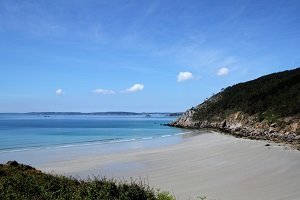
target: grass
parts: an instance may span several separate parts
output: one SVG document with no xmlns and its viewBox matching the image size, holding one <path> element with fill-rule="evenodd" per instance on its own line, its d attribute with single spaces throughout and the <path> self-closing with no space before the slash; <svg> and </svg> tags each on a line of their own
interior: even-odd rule
<svg viewBox="0 0 300 200">
<path fill-rule="evenodd" d="M 0 164 L 0 199 L 6 200 L 7 199 L 41 199 L 39 200 L 48 199 L 83 199 L 120 200 L 175 200 L 175 197 L 168 192 L 160 192 L 141 182 L 118 182 L 114 180 L 105 178 L 97 178 L 86 180 L 81 180 L 70 177 L 58 176 L 43 173 L 30 166 L 17 163 L 16 161 L 10 161 L 5 164 Z"/>
</svg>

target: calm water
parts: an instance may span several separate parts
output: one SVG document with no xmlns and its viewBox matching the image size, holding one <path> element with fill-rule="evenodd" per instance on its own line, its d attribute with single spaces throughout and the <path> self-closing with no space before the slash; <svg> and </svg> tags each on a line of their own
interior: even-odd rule
<svg viewBox="0 0 300 200">
<path fill-rule="evenodd" d="M 131 141 L 156 140 L 159 138 L 165 138 L 171 136 L 183 134 L 181 129 L 174 128 L 160 125 L 170 122 L 176 118 L 160 116 L 152 117 L 148 118 L 143 116 L 98 116 L 80 115 L 76 116 L 72 115 L 51 115 L 46 117 L 41 115 L 9 114 L 0 114 L 0 152 L 11 152 L 62 147 L 77 146 L 91 144 L 121 143 Z"/>
</svg>

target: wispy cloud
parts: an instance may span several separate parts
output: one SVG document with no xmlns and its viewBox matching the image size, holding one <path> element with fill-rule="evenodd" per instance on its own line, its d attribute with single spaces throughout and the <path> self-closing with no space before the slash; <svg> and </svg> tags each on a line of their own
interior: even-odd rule
<svg viewBox="0 0 300 200">
<path fill-rule="evenodd" d="M 194 77 L 192 73 L 190 72 L 179 72 L 178 76 L 177 77 L 177 82 L 181 82 L 189 80 L 194 79 Z"/>
<path fill-rule="evenodd" d="M 220 76 L 225 76 L 229 74 L 229 69 L 227 67 L 223 67 L 219 69 L 218 68 L 217 75 Z"/>
<path fill-rule="evenodd" d="M 138 84 L 134 84 L 132 87 L 125 89 L 127 90 L 122 91 L 122 93 L 132 93 L 136 92 L 141 91 L 144 89 L 144 85 L 142 84 L 136 83 Z"/>
<path fill-rule="evenodd" d="M 96 94 L 109 95 L 116 94 L 116 92 L 112 90 L 102 89 L 95 89 L 93 92 Z"/>
<path fill-rule="evenodd" d="M 55 92 L 56 95 L 59 96 L 63 95 L 63 90 L 61 89 L 57 89 Z"/>
</svg>

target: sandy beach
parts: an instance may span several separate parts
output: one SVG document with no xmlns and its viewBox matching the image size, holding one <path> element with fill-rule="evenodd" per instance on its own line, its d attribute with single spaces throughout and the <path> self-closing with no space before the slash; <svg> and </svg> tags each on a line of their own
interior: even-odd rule
<svg viewBox="0 0 300 200">
<path fill-rule="evenodd" d="M 204 133 L 185 139 L 182 143 L 162 147 L 143 149 L 130 150 L 109 154 L 95 153 L 91 155 L 79 156 L 64 160 L 53 161 L 39 165 L 38 168 L 46 172 L 68 175 L 85 177 L 94 175 L 112 177 L 123 180 L 128 180 L 133 179 L 137 180 L 142 179 L 154 187 L 169 191 L 175 195 L 177 199 L 196 199 L 197 196 L 205 196 L 209 199 L 226 200 L 242 200 L 291 199 L 300 199 L 300 193 L 299 187 L 300 181 L 300 152 L 272 143 L 271 146 L 264 146 L 269 142 L 265 141 L 255 141 L 244 139 L 240 139 L 218 133 Z"/>
</svg>

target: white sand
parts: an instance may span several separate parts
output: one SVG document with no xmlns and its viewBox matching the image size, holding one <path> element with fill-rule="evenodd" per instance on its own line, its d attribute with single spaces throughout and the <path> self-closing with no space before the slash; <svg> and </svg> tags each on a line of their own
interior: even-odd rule
<svg viewBox="0 0 300 200">
<path fill-rule="evenodd" d="M 129 179 L 133 177 L 137 179 L 140 177 L 148 181 L 151 186 L 169 191 L 175 195 L 178 199 L 196 199 L 197 196 L 206 196 L 210 199 L 225 200 L 259 200 L 300 199 L 300 152 L 280 147 L 276 144 L 270 144 L 273 146 L 265 147 L 266 141 L 253 141 L 245 139 L 239 139 L 217 133 L 211 133 L 197 136 L 187 139 L 182 143 L 171 146 L 151 149 L 141 149 L 106 155 L 96 155 L 80 157 L 69 160 L 52 162 L 38 167 L 47 172 L 52 172 L 60 174 L 75 175 L 99 174 L 122 179 Z"/>
</svg>

